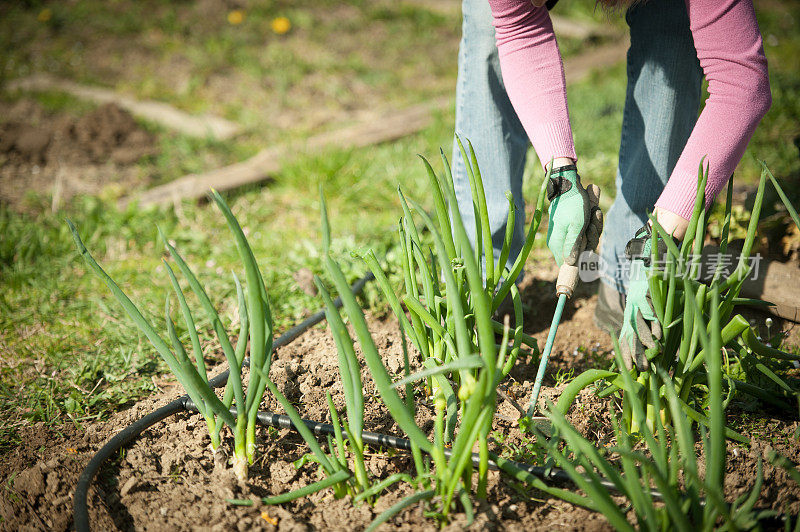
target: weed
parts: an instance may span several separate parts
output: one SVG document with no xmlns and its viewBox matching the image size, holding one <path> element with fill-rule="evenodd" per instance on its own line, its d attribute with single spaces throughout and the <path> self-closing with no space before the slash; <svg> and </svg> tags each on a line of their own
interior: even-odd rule
<svg viewBox="0 0 800 532">
<path fill-rule="evenodd" d="M 561 368 L 559 368 L 554 376 L 555 384 L 555 388 L 568 383 L 575 378 L 575 368 L 569 368 L 568 370 Z"/>
</svg>

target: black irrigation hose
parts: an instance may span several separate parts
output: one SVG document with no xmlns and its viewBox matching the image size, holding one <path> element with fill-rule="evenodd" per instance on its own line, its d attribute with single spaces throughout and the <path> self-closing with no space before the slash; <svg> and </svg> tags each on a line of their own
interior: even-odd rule
<svg viewBox="0 0 800 532">
<path fill-rule="evenodd" d="M 87 501 L 89 488 L 97 472 L 105 461 L 112 456 L 121 448 L 131 443 L 146 430 L 160 421 L 174 414 L 184 411 L 198 412 L 197 408 L 186 394 L 133 423 L 119 432 L 94 455 L 80 475 L 75 489 L 73 510 L 75 530 L 79 532 L 90 532 L 90 527 Z M 406 450 L 412 450 L 410 440 L 390 435 L 368 432 L 362 432 L 362 438 L 366 444 Z M 273 350 L 286 345 L 325 318 L 325 311 L 319 311 L 288 331 L 274 342 Z M 553 480 L 573 483 L 568 474 L 559 468 L 547 468 L 515 462 L 509 463 L 543 480 Z M 295 428 L 288 416 L 267 412 L 258 412 L 257 419 L 260 424 L 289 429 Z M 335 428 L 329 424 L 308 420 L 302 420 L 315 434 L 335 434 Z M 370 273 L 352 285 L 351 290 L 357 295 L 368 281 L 375 278 Z M 208 381 L 213 388 L 221 386 L 227 381 L 228 370 Z M 613 483 L 605 480 L 600 483 L 607 489 L 617 491 Z M 499 469 L 494 461 L 489 461 L 489 467 L 495 470 Z M 479 459 L 477 453 L 473 453 L 473 463 L 477 465 Z M 652 491 L 654 498 L 660 499 L 660 493 Z M 342 304 L 338 297 L 335 302 L 338 308 Z M 451 450 L 445 448 L 445 455 L 449 457 Z"/>
<path fill-rule="evenodd" d="M 362 438 L 364 443 L 380 447 L 389 447 L 397 449 L 410 451 L 412 448 L 410 440 L 391 435 L 362 431 Z M 548 468 L 510 461 L 510 464 L 544 480 L 552 480 L 572 483 L 569 474 L 560 468 Z M 293 430 L 297 431 L 289 416 L 259 411 L 257 415 L 257 421 L 262 425 Z M 335 429 L 333 425 L 315 421 L 303 419 L 304 424 L 317 435 L 330 434 L 335 436 Z M 612 481 L 601 480 L 600 484 L 608 490 L 619 491 Z M 184 404 L 187 411 L 200 412 L 190 399 Z M 477 467 L 480 461 L 479 453 L 472 453 L 472 464 Z M 488 461 L 489 470 L 501 470 L 493 460 Z M 449 458 L 452 454 L 452 450 L 445 448 L 444 455 Z M 653 497 L 660 500 L 661 496 L 658 492 L 652 491 Z M 231 410 L 232 414 L 236 412 L 235 408 Z M 346 436 L 346 432 L 342 431 L 342 435 Z"/>
</svg>

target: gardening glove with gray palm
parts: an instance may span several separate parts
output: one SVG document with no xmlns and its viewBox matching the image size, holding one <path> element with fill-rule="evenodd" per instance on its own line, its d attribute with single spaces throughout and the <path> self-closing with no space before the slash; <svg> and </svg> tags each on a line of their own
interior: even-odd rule
<svg viewBox="0 0 800 532">
<path fill-rule="evenodd" d="M 600 188 L 593 184 L 583 187 L 575 165 L 569 165 L 552 170 L 547 188 L 548 198 L 550 202 L 547 244 L 558 265 L 578 266 L 580 254 L 585 250 L 594 250 L 598 244 L 603 225 L 603 217 L 599 207 Z"/>
<path fill-rule="evenodd" d="M 625 366 L 629 370 L 635 367 L 640 370 L 649 370 L 648 353 L 653 357 L 656 353 L 657 341 L 662 339 L 662 329 L 655 313 L 649 293 L 648 278 L 652 271 L 651 256 L 652 243 L 650 225 L 646 224 L 643 228 L 639 229 L 633 239 L 628 242 L 625 252 L 626 257 L 631 261 L 630 277 L 623 317 L 623 323 L 619 339 L 620 349 Z M 664 257 L 666 253 L 666 244 L 658 238 L 659 257 Z"/>
</svg>

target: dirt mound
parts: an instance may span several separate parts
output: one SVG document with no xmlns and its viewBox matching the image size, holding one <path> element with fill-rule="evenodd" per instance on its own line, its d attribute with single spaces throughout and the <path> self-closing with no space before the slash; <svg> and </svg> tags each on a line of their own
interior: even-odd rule
<svg viewBox="0 0 800 532">
<path fill-rule="evenodd" d="M 39 163 L 44 161 L 46 157 L 46 153 L 51 141 L 51 133 L 43 129 L 23 123 L 11 122 L 0 126 L 0 152 L 7 154 L 13 157 L 16 155 L 22 160 Z"/>
<path fill-rule="evenodd" d="M 128 112 L 113 104 L 106 104 L 81 116 L 48 113 L 36 101 L 20 100 L 11 104 L 0 102 L 0 161 L 0 201 L 5 201 L 17 210 L 23 210 L 26 197 L 31 191 L 46 196 L 56 196 L 56 203 L 77 193 L 99 193 L 108 184 L 118 184 L 127 188 L 141 185 L 144 178 L 134 165 L 141 158 L 155 154 L 157 150 L 154 136 L 141 127 Z"/>
<path fill-rule="evenodd" d="M 103 162 L 108 159 L 122 165 L 131 164 L 140 158 L 153 153 L 155 139 L 138 125 L 130 113 L 114 104 L 107 104 L 78 119 L 68 130 L 69 136 L 82 151 L 76 150 L 77 154 L 83 154 L 89 157 L 92 162 Z"/>
<path fill-rule="evenodd" d="M 58 163 L 93 164 L 111 162 L 123 165 L 130 165 L 140 158 L 154 153 L 154 138 L 137 124 L 129 112 L 114 104 L 106 104 L 78 118 L 45 116 L 32 102 L 21 102 L 8 111 L 11 119 L 0 125 L 0 153 L 4 154 L 10 164 L 30 163 L 49 164 Z"/>
</svg>

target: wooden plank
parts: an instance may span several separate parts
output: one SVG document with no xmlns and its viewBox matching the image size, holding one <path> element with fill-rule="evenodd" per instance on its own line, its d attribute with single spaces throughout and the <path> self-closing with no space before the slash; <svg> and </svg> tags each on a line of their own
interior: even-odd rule
<svg viewBox="0 0 800 532">
<path fill-rule="evenodd" d="M 32 92 L 51 90 L 65 92 L 74 96 L 100 104 L 113 103 L 128 111 L 136 116 L 190 136 L 199 137 L 211 136 L 217 139 L 223 140 L 238 134 L 240 129 L 238 125 L 223 118 L 208 114 L 191 115 L 163 102 L 140 100 L 125 96 L 106 88 L 87 86 L 42 74 L 36 75 L 12 81 L 6 85 L 6 90 L 34 91 Z"/>
<path fill-rule="evenodd" d="M 621 36 L 617 30 L 610 25 L 603 25 L 592 22 L 576 20 L 551 13 L 550 17 L 552 22 L 555 35 L 584 40 L 601 37 L 610 37 Z"/>
<path fill-rule="evenodd" d="M 740 294 L 744 297 L 763 300 L 768 302 L 772 305 L 762 309 L 784 319 L 800 323 L 800 275 L 800 269 L 796 264 L 773 261 L 762 256 L 757 255 L 751 258 L 753 268 L 750 274 L 743 284 Z M 701 256 L 703 282 L 710 283 L 716 266 L 720 260 L 718 247 L 714 245 L 708 245 L 703 248 Z M 728 254 L 724 257 L 723 268 L 727 268 L 723 273 L 730 274 L 738 263 L 743 241 L 737 240 L 730 243 Z"/>
<path fill-rule="evenodd" d="M 759 256 L 758 271 L 745 282 L 741 292 L 743 296 L 767 301 L 774 305 L 768 308 L 772 313 L 782 318 L 795 322 L 800 322 L 800 282 L 800 269 L 794 264 L 771 261 Z"/>
<path fill-rule="evenodd" d="M 592 48 L 582 54 L 568 58 L 565 62 L 565 77 L 567 85 L 578 82 L 588 77 L 593 71 L 609 67 L 618 63 L 625 59 L 629 45 L 629 37 L 627 35 L 619 40 L 605 45 Z"/>
</svg>

